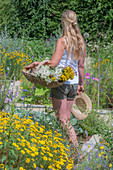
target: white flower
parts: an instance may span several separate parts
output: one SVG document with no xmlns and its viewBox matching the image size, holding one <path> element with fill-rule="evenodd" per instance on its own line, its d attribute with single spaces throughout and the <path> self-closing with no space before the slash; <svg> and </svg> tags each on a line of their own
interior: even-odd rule
<svg viewBox="0 0 113 170">
<path fill-rule="evenodd" d="M 87 39 L 89 38 L 89 33 L 84 33 L 84 38 Z"/>
<path fill-rule="evenodd" d="M 52 124 L 52 122 L 48 123 L 51 124 Z"/>
<path fill-rule="evenodd" d="M 94 45 L 95 48 L 98 48 L 98 45 Z"/>
</svg>

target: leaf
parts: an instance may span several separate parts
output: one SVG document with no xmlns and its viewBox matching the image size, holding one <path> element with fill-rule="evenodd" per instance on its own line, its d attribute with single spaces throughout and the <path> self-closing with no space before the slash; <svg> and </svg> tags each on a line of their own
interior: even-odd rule
<svg viewBox="0 0 113 170">
<path fill-rule="evenodd" d="M 32 98 L 25 98 L 25 101 L 27 101 L 31 102 L 32 100 Z"/>
<path fill-rule="evenodd" d="M 72 126 L 73 125 L 76 125 L 77 121 L 74 117 L 70 122 Z"/>
<path fill-rule="evenodd" d="M 40 96 L 46 95 L 45 94 L 48 90 L 49 89 L 43 90 L 45 89 L 36 89 L 35 91 L 35 95 Z"/>
<path fill-rule="evenodd" d="M 2 162 L 4 162 L 6 158 L 6 155 L 4 155 L 2 159 Z"/>
<path fill-rule="evenodd" d="M 16 155 L 14 151 L 15 150 L 10 149 L 12 150 L 10 150 L 12 154 L 16 157 Z"/>
<path fill-rule="evenodd" d="M 0 150 L 3 146 L 4 145 L 0 145 Z"/>
</svg>

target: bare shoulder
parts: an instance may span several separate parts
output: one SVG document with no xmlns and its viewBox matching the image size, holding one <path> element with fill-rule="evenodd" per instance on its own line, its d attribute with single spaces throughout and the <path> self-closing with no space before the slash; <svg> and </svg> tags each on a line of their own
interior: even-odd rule
<svg viewBox="0 0 113 170">
<path fill-rule="evenodd" d="M 61 46 L 60 47 L 62 46 L 65 50 L 65 42 L 63 37 L 62 37 L 58 39 L 57 42 L 57 46 Z"/>
</svg>

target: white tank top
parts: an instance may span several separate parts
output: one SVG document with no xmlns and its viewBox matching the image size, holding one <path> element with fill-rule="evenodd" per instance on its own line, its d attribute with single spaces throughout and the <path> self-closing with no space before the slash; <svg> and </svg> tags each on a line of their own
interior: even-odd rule
<svg viewBox="0 0 113 170">
<path fill-rule="evenodd" d="M 78 84 L 78 80 L 79 82 L 78 77 L 79 77 L 78 74 L 78 60 L 72 60 L 72 56 L 73 58 L 72 53 L 69 59 L 68 58 L 68 54 L 66 50 L 65 49 L 62 57 L 58 65 L 62 67 L 64 67 L 71 66 L 69 67 L 73 68 L 73 70 L 75 74 L 74 79 L 72 80 L 70 79 L 64 82 L 64 84 Z"/>
</svg>

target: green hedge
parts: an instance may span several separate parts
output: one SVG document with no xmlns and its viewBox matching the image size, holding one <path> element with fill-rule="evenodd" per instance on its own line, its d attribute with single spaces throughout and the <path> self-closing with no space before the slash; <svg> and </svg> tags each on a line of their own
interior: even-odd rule
<svg viewBox="0 0 113 170">
<path fill-rule="evenodd" d="M 82 1 L 76 0 L 77 1 L 69 0 L 71 1 L 65 0 L 66 1 L 60 0 L 38 0 L 40 1 L 34 0 L 3 0 L 0 4 L 0 17 L 1 15 L 0 22 L 0 31 L 4 31 L 5 25 L 7 26 L 7 30 L 10 35 L 12 36 L 17 35 L 15 36 L 20 37 L 24 36 L 27 38 L 40 38 L 43 36 L 44 38 L 48 38 L 51 34 L 56 35 L 54 34 L 59 33 L 61 26 L 61 18 L 62 12 L 63 12 L 68 9 L 70 9 L 76 12 L 78 17 L 78 22 L 82 33 L 88 32 L 91 36 L 90 35 L 90 39 L 94 39 L 98 37 L 102 39 L 103 39 L 104 35 L 107 35 L 107 39 L 111 41 L 113 34 L 112 30 L 113 28 L 113 24 L 112 20 L 113 16 L 113 11 L 112 7 L 113 5 L 113 1 L 109 0 L 109 2 L 106 0 L 80 0 Z"/>
</svg>

